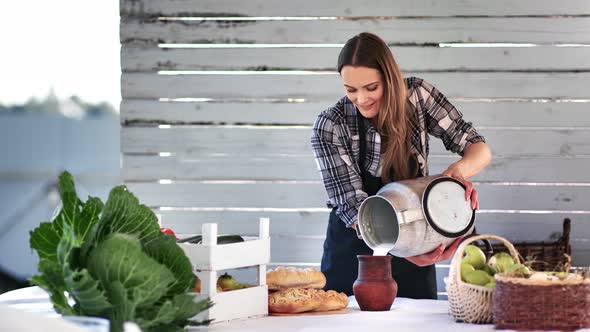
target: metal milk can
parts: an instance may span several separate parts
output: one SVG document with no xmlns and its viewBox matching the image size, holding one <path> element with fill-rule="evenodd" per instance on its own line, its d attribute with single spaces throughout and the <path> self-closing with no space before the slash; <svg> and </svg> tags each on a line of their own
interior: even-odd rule
<svg viewBox="0 0 590 332">
<path fill-rule="evenodd" d="M 475 212 L 471 207 L 471 202 L 465 200 L 465 186 L 459 181 L 453 178 L 441 175 L 423 177 L 388 183 L 379 190 L 376 195 L 368 197 L 360 206 L 358 226 L 362 237 L 366 244 L 375 251 L 387 251 L 391 254 L 400 257 L 408 257 L 431 252 L 442 243 L 447 246 L 460 236 L 473 232 L 475 217 Z"/>
</svg>

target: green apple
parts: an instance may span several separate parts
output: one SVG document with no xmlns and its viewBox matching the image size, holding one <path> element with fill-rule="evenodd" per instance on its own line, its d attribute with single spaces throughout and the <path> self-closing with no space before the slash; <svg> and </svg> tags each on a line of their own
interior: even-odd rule
<svg viewBox="0 0 590 332">
<path fill-rule="evenodd" d="M 529 280 L 546 281 L 555 281 L 560 279 L 553 273 L 551 272 L 541 271 L 533 273 L 529 276 Z"/>
<path fill-rule="evenodd" d="M 553 274 L 561 280 L 563 280 L 567 278 L 568 276 L 568 272 L 555 272 L 557 273 Z"/>
<path fill-rule="evenodd" d="M 508 274 L 512 276 L 527 277 L 531 276 L 531 271 L 525 265 L 521 264 L 513 264 L 507 269 L 506 274 Z"/>
<path fill-rule="evenodd" d="M 461 279 L 466 282 L 465 275 L 474 271 L 475 271 L 475 268 L 471 265 L 467 263 L 462 262 L 460 268 Z"/>
<path fill-rule="evenodd" d="M 254 285 L 248 284 L 246 284 L 238 283 L 236 287 L 236 289 L 242 289 L 247 288 L 254 287 Z"/>
<path fill-rule="evenodd" d="M 483 286 L 485 287 L 494 289 L 492 288 L 495 288 L 496 284 L 496 283 L 494 279 L 491 279 L 492 280 Z"/>
<path fill-rule="evenodd" d="M 465 257 L 463 257 L 462 262 L 472 265 L 476 269 L 480 270 L 485 266 L 486 262 L 486 257 L 481 249 L 474 245 L 467 245 L 465 248 Z"/>
<path fill-rule="evenodd" d="M 493 280 L 489 274 L 482 270 L 475 270 L 465 275 L 465 281 L 468 283 L 476 285 L 483 286 L 489 283 Z"/>
<path fill-rule="evenodd" d="M 226 273 L 223 274 L 223 275 L 219 277 L 217 282 L 217 286 L 222 288 L 224 291 L 229 290 L 233 290 L 237 288 L 238 284 L 238 282 L 230 275 Z"/>
<path fill-rule="evenodd" d="M 487 263 L 482 270 L 489 274 L 491 276 L 495 275 L 497 272 L 494 268 L 490 267 Z"/>
<path fill-rule="evenodd" d="M 491 267 L 497 272 L 500 273 L 506 272 L 511 266 L 515 264 L 515 263 L 511 255 L 505 252 L 500 252 L 495 254 L 489 259 L 488 264 Z"/>
</svg>

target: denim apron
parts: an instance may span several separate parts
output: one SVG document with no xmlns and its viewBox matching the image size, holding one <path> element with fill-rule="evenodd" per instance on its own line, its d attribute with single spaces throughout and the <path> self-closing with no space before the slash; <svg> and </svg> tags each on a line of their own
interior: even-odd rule
<svg viewBox="0 0 590 332">
<path fill-rule="evenodd" d="M 333 208 L 330 214 L 326 237 L 323 247 L 323 254 L 321 264 L 321 270 L 325 275 L 327 279 L 325 290 L 330 289 L 345 293 L 349 296 L 353 294 L 352 286 L 358 275 L 358 261 L 356 255 L 372 255 L 373 251 L 358 237 L 354 229 L 346 227 L 344 223 L 336 214 L 336 208 Z M 436 273 L 434 265 L 423 267 L 417 266 L 403 258 L 392 256 L 392 275 L 398 285 L 397 297 L 403 297 L 419 299 L 437 299 Z M 359 131 L 360 150 L 359 163 L 364 191 L 370 196 L 375 195 L 380 188 L 384 185 L 380 177 L 372 176 L 364 167 L 366 156 L 366 130 L 363 116 L 357 111 L 357 120 Z M 412 166 L 416 167 L 415 162 Z"/>
</svg>

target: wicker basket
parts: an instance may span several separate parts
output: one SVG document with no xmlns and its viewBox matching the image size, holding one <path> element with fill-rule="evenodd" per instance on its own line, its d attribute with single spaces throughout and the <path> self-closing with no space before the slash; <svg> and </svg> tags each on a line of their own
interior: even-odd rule
<svg viewBox="0 0 590 332">
<path fill-rule="evenodd" d="M 512 243 L 521 256 L 523 261 L 531 262 L 526 264 L 536 271 L 567 271 L 571 256 L 570 235 L 571 222 L 569 218 L 565 218 L 563 222 L 563 232 L 560 238 L 554 242 L 530 242 Z M 494 244 L 492 247 L 492 252 L 506 252 L 507 250 L 502 244 Z M 487 254 L 491 254 L 489 251 L 488 253 L 482 244 L 477 244 Z"/>
<path fill-rule="evenodd" d="M 581 280 L 543 281 L 537 281 L 524 278 L 519 278 L 496 275 L 496 286 L 493 298 L 493 312 L 496 328 L 501 329 L 536 330 L 573 330 L 590 327 L 590 277 Z"/>
<path fill-rule="evenodd" d="M 466 246 L 473 242 L 481 240 L 495 240 L 504 244 L 516 262 L 520 263 L 518 253 L 512 244 L 504 238 L 493 235 L 478 235 L 465 239 L 459 246 L 455 253 L 451 262 L 447 285 L 448 299 L 450 307 L 450 312 L 455 320 L 470 323 L 492 323 L 493 315 L 492 309 L 494 289 L 470 284 L 463 282 L 460 276 L 460 266 L 464 251 Z"/>
</svg>

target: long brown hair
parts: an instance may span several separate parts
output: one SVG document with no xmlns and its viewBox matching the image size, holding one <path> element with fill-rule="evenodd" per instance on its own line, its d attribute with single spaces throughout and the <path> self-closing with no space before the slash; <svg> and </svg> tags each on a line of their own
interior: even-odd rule
<svg viewBox="0 0 590 332">
<path fill-rule="evenodd" d="M 381 74 L 384 85 L 384 91 L 379 112 L 377 116 L 377 130 L 381 137 L 382 154 L 381 163 L 382 170 L 381 177 L 384 183 L 414 177 L 416 172 L 412 174 L 408 162 L 410 155 L 410 124 L 411 118 L 407 112 L 407 89 L 405 81 L 399 68 L 394 59 L 392 52 L 384 41 L 374 34 L 363 32 L 348 40 L 341 51 L 338 60 L 338 72 L 341 73 L 342 68 L 348 65 L 356 67 L 362 66 L 378 70 Z"/>
</svg>

